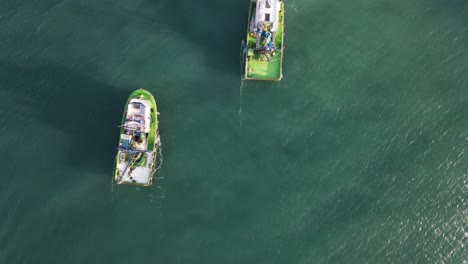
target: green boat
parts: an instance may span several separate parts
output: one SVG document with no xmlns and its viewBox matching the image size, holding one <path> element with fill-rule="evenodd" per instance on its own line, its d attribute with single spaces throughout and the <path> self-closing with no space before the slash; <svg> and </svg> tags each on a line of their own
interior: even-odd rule
<svg viewBox="0 0 468 264">
<path fill-rule="evenodd" d="M 156 102 L 151 93 L 143 89 L 138 89 L 131 94 L 126 103 L 120 132 L 120 136 L 114 171 L 114 179 L 117 184 L 126 184 L 142 186 L 148 186 L 152 184 L 153 176 L 156 170 L 156 166 L 157 152 L 160 146 L 160 140 L 158 126 L 158 115 Z"/>
<path fill-rule="evenodd" d="M 251 0 L 248 21 L 248 30 L 246 46 L 245 69 L 245 79 L 258 80 L 264 80 L 279 81 L 282 77 L 282 71 L 284 28 L 284 4 L 282 0 Z"/>
</svg>

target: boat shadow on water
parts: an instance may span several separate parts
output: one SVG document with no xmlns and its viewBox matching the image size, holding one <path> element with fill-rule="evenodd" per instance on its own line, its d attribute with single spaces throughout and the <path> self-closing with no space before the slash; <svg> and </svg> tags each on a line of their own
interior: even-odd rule
<svg viewBox="0 0 468 264">
<path fill-rule="evenodd" d="M 150 1 L 150 5 L 157 5 L 160 7 L 156 15 L 157 24 L 166 26 L 179 33 L 184 39 L 196 44 L 199 48 L 203 50 L 204 60 L 207 66 L 218 71 L 228 72 L 236 75 L 238 74 L 239 48 L 240 43 L 245 37 L 246 24 L 248 13 L 249 2 L 242 3 L 235 1 L 226 1 L 206 0 L 202 2 L 175 0 L 158 0 L 154 1 Z"/>
<path fill-rule="evenodd" d="M 27 122 L 33 120 L 62 132 L 70 137 L 70 156 L 65 159 L 70 163 L 65 166 L 75 169 L 91 171 L 111 176 L 112 170 L 112 164 L 116 151 L 115 147 L 118 140 L 118 127 L 128 93 L 100 82 L 61 66 L 49 65 L 31 68 L 0 62 L 0 86 L 2 90 L 2 94 L 11 100 L 10 104 L 24 105 L 27 107 L 17 107 L 19 113 L 14 113 Z M 53 144 L 53 137 L 49 144 Z M 45 135 L 39 135 L 41 139 Z"/>
</svg>

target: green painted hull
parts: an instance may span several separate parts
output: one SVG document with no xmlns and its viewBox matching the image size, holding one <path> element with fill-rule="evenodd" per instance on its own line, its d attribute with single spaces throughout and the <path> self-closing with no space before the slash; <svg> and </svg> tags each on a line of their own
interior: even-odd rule
<svg viewBox="0 0 468 264">
<path fill-rule="evenodd" d="M 247 26 L 247 35 L 245 65 L 245 79 L 254 80 L 261 80 L 278 81 L 282 79 L 282 67 L 284 44 L 284 5 L 283 1 L 280 1 L 281 5 L 280 12 L 280 18 L 278 31 L 276 33 L 275 45 L 276 49 L 274 56 L 271 56 L 269 61 L 262 61 L 262 56 L 254 50 L 256 43 L 256 38 L 250 31 L 251 20 L 254 19 L 255 15 L 257 2 L 255 0 L 251 0 Z"/>
<path fill-rule="evenodd" d="M 148 147 L 147 151 L 153 153 L 151 164 L 151 170 L 147 183 L 142 184 L 127 182 L 123 183 L 126 184 L 142 186 L 148 186 L 152 184 L 152 176 L 156 170 L 156 164 L 157 152 L 159 144 L 158 114 L 156 101 L 150 92 L 141 88 L 131 93 L 129 97 L 126 102 L 121 125 L 120 135 L 124 134 L 124 126 L 129 103 L 131 99 L 140 99 L 145 100 L 149 102 L 151 107 L 151 119 L 150 132 L 148 136 Z M 145 164 L 147 160 L 147 155 L 148 154 L 144 153 L 140 160 L 133 165 L 136 166 L 141 166 Z M 121 176 L 117 167 L 114 167 L 114 181 L 118 183 Z M 121 160 L 121 155 L 122 151 L 118 150 L 116 158 L 116 166 Z M 119 146 L 122 146 L 123 140 L 122 135 L 119 139 Z"/>
</svg>

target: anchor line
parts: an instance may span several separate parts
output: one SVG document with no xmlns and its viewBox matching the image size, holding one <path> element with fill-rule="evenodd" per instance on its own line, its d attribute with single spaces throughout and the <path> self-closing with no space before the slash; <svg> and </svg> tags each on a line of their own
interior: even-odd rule
<svg viewBox="0 0 468 264">
<path fill-rule="evenodd" d="M 244 40 L 242 40 L 240 48 L 240 78 L 239 97 L 239 105 L 238 114 L 239 124 L 241 128 L 242 126 L 242 121 L 240 117 L 242 112 L 243 98 L 243 89 L 245 78 L 245 62 L 246 64 L 245 57 L 247 48 Z"/>
</svg>

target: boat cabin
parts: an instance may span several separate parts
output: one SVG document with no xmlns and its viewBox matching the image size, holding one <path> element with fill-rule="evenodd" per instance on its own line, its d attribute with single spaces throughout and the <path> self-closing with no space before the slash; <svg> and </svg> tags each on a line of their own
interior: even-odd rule
<svg viewBox="0 0 468 264">
<path fill-rule="evenodd" d="M 272 33 L 278 31 L 279 25 L 279 14 L 281 7 L 280 0 L 257 0 L 256 11 L 255 23 L 254 25 L 258 28 L 263 29 L 266 25 Z"/>
</svg>

